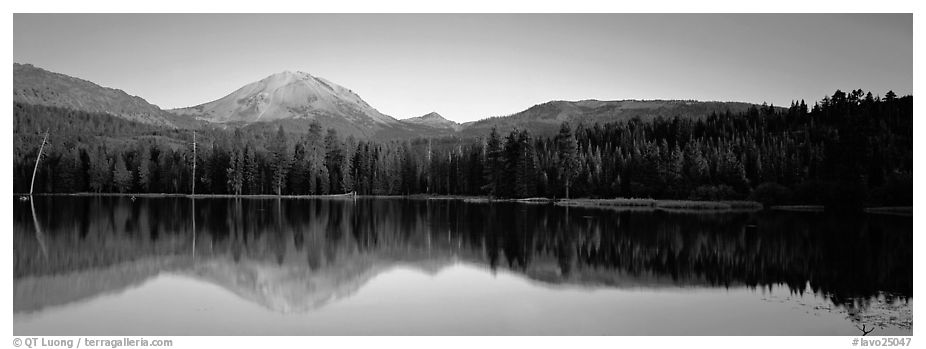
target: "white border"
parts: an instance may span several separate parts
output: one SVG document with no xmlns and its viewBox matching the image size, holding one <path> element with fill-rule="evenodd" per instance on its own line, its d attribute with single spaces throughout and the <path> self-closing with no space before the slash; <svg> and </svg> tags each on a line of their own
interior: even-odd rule
<svg viewBox="0 0 926 349">
<path fill-rule="evenodd" d="M 217 12 L 240 13 L 312 12 L 319 13 L 348 12 L 422 13 L 429 12 L 462 12 L 473 13 L 506 12 L 555 13 L 616 12 L 777 12 L 887 12 L 914 13 L 914 62 L 921 56 L 922 43 L 917 40 L 923 32 L 919 3 L 912 1 L 807 1 L 791 0 L 764 2 L 655 0 L 624 3 L 580 0 L 507 2 L 496 0 L 478 0 L 450 3 L 421 0 L 397 0 L 387 1 L 365 0 L 331 1 L 284 1 L 280 0 L 195 2 L 187 0 L 165 0 L 147 3 L 111 0 L 97 1 L 55 1 L 17 1 L 2 19 L 9 67 L 12 62 L 13 13 L 36 12 Z M 180 336 L 176 337 L 145 337 L 174 339 L 175 348 L 226 347 L 308 346 L 317 348 L 336 347 L 393 348 L 430 348 L 519 347 L 523 346 L 557 348 L 586 346 L 593 347 L 613 346 L 628 347 L 709 347 L 716 348 L 851 347 L 852 337 L 780 337 L 774 336 L 728 337 L 715 336 L 693 337 L 467 337 L 452 338 L 432 337 L 231 337 Z M 2 239 L 4 251 L 2 274 L 9 283 L 1 289 L 6 300 L 3 304 L 8 326 L 8 340 L 12 340 L 12 236 L 12 206 L 9 200 L 12 193 L 12 137 L 5 142 L 7 150 L 0 152 L 3 166 L 2 181 L 8 196 L 2 203 L 6 237 Z M 915 103 L 914 122 L 915 139 L 922 135 L 922 122 L 915 122 L 924 115 L 922 101 L 917 99 Z M 918 185 L 921 174 L 914 172 L 914 206 L 922 200 L 923 186 Z M 914 270 L 918 270 L 922 259 L 917 257 L 923 241 L 914 236 Z M 11 109 L 6 109 L 2 132 L 12 135 Z M 914 63 L 914 91 L 920 88 L 921 65 Z M 9 68 L 2 73 L 8 91 L 12 91 L 12 77 Z M 914 215 L 914 234 L 920 234 L 920 218 Z M 923 143 L 914 142 L 914 153 L 923 154 Z M 914 157 L 914 168 L 921 168 L 922 157 Z M 10 92 L 3 97 L 7 106 L 13 105 Z M 917 292 L 917 275 L 914 275 L 914 296 Z M 921 312 L 914 306 L 914 317 Z"/>
<path fill-rule="evenodd" d="M 855 0 L 836 1 L 786 0 L 755 2 L 720 0 L 687 1 L 679 0 L 620 1 L 582 0 L 559 1 L 553 0 L 479 0 L 457 1 L 407 0 L 378 1 L 374 0 L 315 0 L 297 1 L 275 0 L 249 1 L 239 0 L 215 1 L 166 0 L 142 2 L 138 1 L 98 0 L 70 1 L 66 0 L 39 0 L 33 1 L 19 1 L 12 4 L 10 12 L 17 13 L 29 12 L 94 13 L 148 12 L 167 13 L 436 13 L 599 13 L 604 12 L 627 13 L 725 13 L 752 12 L 791 13 L 824 13 L 828 12 L 849 13 L 915 13 L 916 2 L 907 0 L 878 2 Z"/>
</svg>

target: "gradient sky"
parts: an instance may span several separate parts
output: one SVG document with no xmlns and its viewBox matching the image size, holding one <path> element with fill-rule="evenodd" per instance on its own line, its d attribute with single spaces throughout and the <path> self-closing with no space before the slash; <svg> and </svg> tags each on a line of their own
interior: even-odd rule
<svg viewBox="0 0 926 349">
<path fill-rule="evenodd" d="M 453 14 L 437 15 L 405 14 L 224 15 L 181 14 L 14 14 L 14 62 L 27 63 L 137 95 L 165 109 L 195 105 L 218 99 L 242 86 L 283 70 L 304 71 L 350 88 L 379 111 L 400 119 L 435 111 L 458 122 L 514 113 L 550 100 L 683 99 L 764 102 L 787 106 L 794 99 L 818 100 L 837 89 L 864 89 L 882 95 L 891 88 L 900 95 L 913 93 L 912 14 L 719 14 L 685 15 L 598 14 L 488 15 Z"/>
</svg>

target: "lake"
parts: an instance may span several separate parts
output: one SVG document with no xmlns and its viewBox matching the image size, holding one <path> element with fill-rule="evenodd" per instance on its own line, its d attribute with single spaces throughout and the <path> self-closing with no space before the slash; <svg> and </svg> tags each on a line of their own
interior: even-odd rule
<svg viewBox="0 0 926 349">
<path fill-rule="evenodd" d="M 39 196 L 25 203 L 13 197 L 14 335 L 516 335 L 862 335 L 861 328 L 875 330 L 869 335 L 912 335 L 913 253 L 913 218 L 896 216 L 797 212 L 704 213 L 564 207 L 547 204 L 497 203 L 391 198 L 326 199 L 220 199 L 93 197 Z"/>
</svg>

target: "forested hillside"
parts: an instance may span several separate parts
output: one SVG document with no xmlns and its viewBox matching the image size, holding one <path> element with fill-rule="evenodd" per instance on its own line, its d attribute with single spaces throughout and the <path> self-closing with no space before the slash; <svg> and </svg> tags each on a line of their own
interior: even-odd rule
<svg viewBox="0 0 926 349">
<path fill-rule="evenodd" d="M 527 129 L 495 129 L 477 138 L 450 137 L 380 142 L 344 138 L 314 122 L 307 133 L 295 134 L 281 128 L 206 129 L 197 132 L 196 193 L 301 195 L 355 192 L 362 194 L 459 194 L 504 197 L 613 197 L 641 197 L 695 199 L 753 199 L 768 203 L 812 203 L 833 206 L 912 205 L 912 96 L 898 97 L 891 91 L 882 98 L 857 90 L 847 93 L 838 91 L 809 107 L 800 101 L 787 109 L 754 106 L 739 112 L 716 113 L 697 119 L 683 117 L 639 119 L 602 124 L 561 124 L 556 137 L 535 136 Z M 49 129 L 50 141 L 36 179 L 36 192 L 129 192 L 190 193 L 192 182 L 192 131 L 171 130 L 99 114 L 52 107 L 14 103 L 14 192 L 26 192 L 42 136 Z"/>
<path fill-rule="evenodd" d="M 107 113 L 125 119 L 170 128 L 193 128 L 201 126 L 203 122 L 187 117 L 178 116 L 163 110 L 140 97 L 130 95 L 119 89 L 104 87 L 89 81 L 63 74 L 53 72 L 27 64 L 13 63 L 13 101 L 19 103 L 59 107 L 90 112 Z"/>
<path fill-rule="evenodd" d="M 658 117 L 679 117 L 685 119 L 699 119 L 714 113 L 729 111 L 736 113 L 744 112 L 753 105 L 748 103 L 682 100 L 620 100 L 616 101 L 583 100 L 579 101 L 552 101 L 532 106 L 525 110 L 511 115 L 488 118 L 462 124 L 459 131 L 464 136 L 484 136 L 493 128 L 508 130 L 512 128 L 530 129 L 533 134 L 547 136 L 554 135 L 563 122 L 592 124 L 597 123 L 603 124 L 630 120 L 636 118 L 645 121 L 650 121 Z"/>
</svg>

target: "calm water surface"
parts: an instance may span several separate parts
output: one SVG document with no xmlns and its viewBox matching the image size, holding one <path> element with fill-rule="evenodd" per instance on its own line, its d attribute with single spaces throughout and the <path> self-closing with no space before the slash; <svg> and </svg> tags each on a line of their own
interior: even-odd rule
<svg viewBox="0 0 926 349">
<path fill-rule="evenodd" d="M 31 202 L 14 201 L 14 335 L 163 335 L 470 334 L 743 335 L 859 335 L 862 325 L 876 329 L 870 335 L 912 335 L 912 217 L 777 212 L 698 214 L 657 211 L 625 211 L 510 203 L 468 203 L 457 200 L 356 199 L 198 199 L 178 198 L 37 197 Z"/>
</svg>

